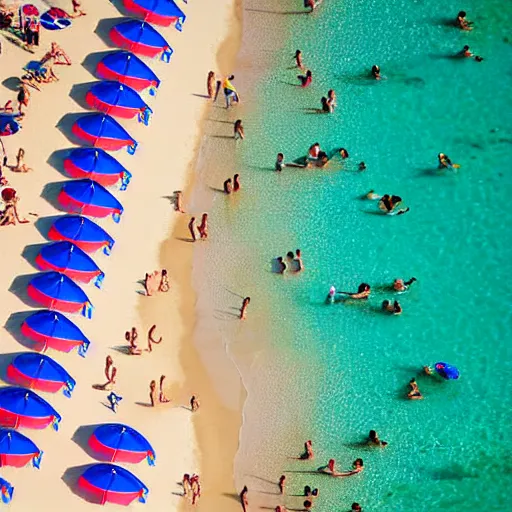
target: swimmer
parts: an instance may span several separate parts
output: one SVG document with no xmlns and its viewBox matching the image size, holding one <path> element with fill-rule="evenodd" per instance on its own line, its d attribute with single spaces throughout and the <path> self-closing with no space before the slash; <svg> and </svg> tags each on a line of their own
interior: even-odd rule
<svg viewBox="0 0 512 512">
<path fill-rule="evenodd" d="M 371 71 L 371 75 L 377 80 L 381 80 L 380 67 L 377 65 L 373 65 Z"/>
<path fill-rule="evenodd" d="M 307 70 L 305 75 L 298 75 L 298 77 L 297 77 L 301 83 L 301 87 L 304 88 L 308 87 L 312 82 L 312 72 L 309 70 Z"/>
<path fill-rule="evenodd" d="M 310 8 L 310 13 L 311 13 L 321 4 L 322 0 L 304 0 L 304 7 L 306 8 Z"/>
<path fill-rule="evenodd" d="M 277 259 L 276 257 L 277 265 L 277 272 L 283 275 L 287 268 L 287 266 L 282 257 L 278 257 Z"/>
<path fill-rule="evenodd" d="M 381 441 L 378 436 L 378 435 L 375 430 L 370 430 L 369 435 L 369 441 L 368 439 L 369 444 L 383 447 L 389 444 L 385 441 Z"/>
<path fill-rule="evenodd" d="M 349 158 L 349 154 L 347 150 L 345 148 L 341 148 L 339 151 L 339 154 L 342 159 L 346 159 Z"/>
<path fill-rule="evenodd" d="M 321 100 L 321 107 L 320 112 L 325 113 L 331 113 L 333 112 L 333 108 L 329 105 L 328 99 L 326 97 L 322 97 Z"/>
<path fill-rule="evenodd" d="M 355 502 L 351 504 L 351 511 L 349 512 L 362 512 L 362 508 L 359 503 Z"/>
<path fill-rule="evenodd" d="M 418 280 L 414 277 L 407 281 L 405 281 L 402 279 L 395 279 L 393 283 L 393 290 L 399 292 L 405 292 L 413 282 L 417 281 Z"/>
<path fill-rule="evenodd" d="M 438 163 L 439 161 L 438 168 L 441 169 L 447 169 L 460 168 L 460 164 L 454 164 L 448 156 L 443 153 L 439 153 L 438 156 Z"/>
<path fill-rule="evenodd" d="M 416 382 L 415 378 L 412 378 L 409 383 L 410 390 L 407 395 L 408 398 L 413 400 L 416 399 L 423 399 L 423 397 L 420 391 Z"/>
<path fill-rule="evenodd" d="M 365 171 L 367 169 L 366 165 L 364 161 L 363 161 L 358 164 L 358 170 L 361 172 Z"/>
<path fill-rule="evenodd" d="M 473 56 L 473 54 L 470 49 L 468 45 L 465 45 L 463 48 L 457 55 L 463 57 L 467 58 Z"/>
<path fill-rule="evenodd" d="M 466 12 L 464 11 L 460 11 L 457 16 L 455 23 L 461 30 L 469 31 L 473 29 L 474 28 L 470 26 L 474 23 L 473 22 L 466 20 Z"/>
<path fill-rule="evenodd" d="M 358 291 L 354 293 L 355 292 L 338 292 L 336 293 L 343 294 L 344 294 L 353 299 L 366 299 L 370 296 L 371 292 L 371 288 L 369 284 L 363 283 L 361 283 L 358 288 Z"/>
<path fill-rule="evenodd" d="M 408 212 L 411 209 L 408 207 L 401 207 L 402 202 L 402 198 L 400 196 L 385 194 L 380 200 L 378 205 L 380 209 L 384 212 L 389 215 L 400 215 Z"/>
<path fill-rule="evenodd" d="M 393 304 L 388 300 L 384 300 L 382 303 L 382 309 L 385 311 L 390 313 L 394 315 L 400 315 L 402 312 L 402 308 L 398 301 L 394 300 Z"/>
<path fill-rule="evenodd" d="M 299 69 L 304 70 L 304 67 L 302 57 L 302 53 L 300 50 L 296 50 L 294 58 L 295 58 L 296 65 Z"/>
<path fill-rule="evenodd" d="M 320 148 L 320 144 L 317 142 L 310 146 L 310 147 L 308 151 L 308 158 L 314 160 L 318 159 L 321 150 Z"/>
<path fill-rule="evenodd" d="M 382 196 L 379 195 L 373 192 L 375 191 L 373 189 L 369 191 L 364 197 L 369 200 L 377 200 L 381 199 Z"/>
<path fill-rule="evenodd" d="M 345 472 L 337 472 L 335 468 L 335 459 L 330 459 L 327 465 L 318 469 L 319 472 L 328 474 L 334 477 L 341 477 L 350 476 L 358 473 L 364 470 L 363 461 L 360 457 L 353 462 L 353 469 L 349 471 Z"/>
<path fill-rule="evenodd" d="M 331 304 L 335 302 L 336 299 L 335 298 L 337 292 L 335 287 L 333 286 L 331 286 L 329 290 L 328 294 L 326 298 L 326 302 L 327 304 Z"/>
</svg>

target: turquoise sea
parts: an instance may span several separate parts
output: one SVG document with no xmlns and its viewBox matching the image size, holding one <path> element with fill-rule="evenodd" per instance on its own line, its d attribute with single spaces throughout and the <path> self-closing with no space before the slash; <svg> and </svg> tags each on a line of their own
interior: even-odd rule
<svg viewBox="0 0 512 512">
<path fill-rule="evenodd" d="M 512 479 L 511 447 L 512 275 L 512 88 L 512 4 L 496 0 L 431 2 L 423 0 L 325 0 L 314 15 L 285 14 L 301 10 L 301 0 L 245 2 L 244 23 L 261 26 L 260 52 L 273 65 L 257 72 L 251 108 L 240 109 L 247 136 L 236 148 L 243 189 L 235 204 L 217 194 L 211 213 L 211 257 L 230 271 L 215 283 L 252 298 L 247 323 L 219 322 L 225 342 L 248 391 L 240 449 L 236 459 L 237 485 L 248 485 L 253 501 L 269 507 L 284 503 L 290 510 L 301 509 L 303 499 L 296 495 L 279 499 L 271 482 L 286 473 L 289 494 L 299 494 L 306 483 L 320 489 L 316 512 L 348 511 L 353 500 L 362 504 L 364 512 L 495 511 L 511 510 Z M 335 158 L 327 170 L 284 169 L 280 174 L 273 171 L 276 154 L 283 151 L 288 162 L 303 155 L 315 141 L 327 152 L 345 146 L 351 157 L 342 164 Z M 400 195 L 411 210 L 405 215 L 391 217 L 379 214 L 376 202 L 361 199 L 369 190 Z M 367 302 L 326 305 L 324 301 L 331 284 L 342 290 L 356 290 L 360 282 L 370 283 L 375 291 Z M 306 272 L 282 276 L 272 273 L 272 258 L 300 247 Z M 357 457 L 364 458 L 364 473 L 340 480 L 309 473 L 333 457 L 341 470 L 348 470 Z M 420 375 L 422 366 L 444 360 L 460 368 L 459 381 L 442 381 Z M 313 71 L 313 85 L 307 89 L 298 88 L 292 54 L 301 48 L 306 67 Z M 406 294 L 397 296 L 381 289 L 396 277 L 419 279 Z M 331 87 L 337 93 L 338 107 L 332 115 L 312 113 Z M 462 8 L 475 23 L 473 32 L 463 32 L 449 24 Z M 369 449 L 360 445 L 372 428 L 390 444 L 384 449 Z M 462 167 L 456 172 L 437 172 L 437 153 L 444 152 Z M 404 310 L 400 317 L 387 316 L 378 309 L 385 298 L 399 300 Z M 407 382 L 415 375 L 425 400 L 406 400 Z M 307 439 L 312 439 L 316 459 L 310 463 L 295 460 Z M 483 61 L 452 58 L 466 43 Z M 386 80 L 378 82 L 368 77 L 372 64 L 379 64 Z M 283 40 L 282 47 L 269 42 L 277 33 Z M 368 167 L 362 174 L 356 170 L 362 159 Z"/>
</svg>

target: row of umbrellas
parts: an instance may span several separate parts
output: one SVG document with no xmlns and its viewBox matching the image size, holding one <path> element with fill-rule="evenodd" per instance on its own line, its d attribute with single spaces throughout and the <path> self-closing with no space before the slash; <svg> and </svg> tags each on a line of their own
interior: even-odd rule
<svg viewBox="0 0 512 512">
<path fill-rule="evenodd" d="M 161 81 L 138 56 L 154 58 L 159 55 L 168 63 L 173 51 L 166 41 L 149 23 L 167 26 L 173 24 L 181 31 L 185 16 L 172 0 L 123 0 L 126 9 L 144 19 L 121 22 L 109 31 L 110 40 L 123 50 L 108 54 L 97 64 L 96 75 L 103 80 L 93 85 L 85 95 L 86 104 L 98 112 L 80 116 L 72 126 L 72 134 L 88 147 L 72 149 L 64 160 L 64 169 L 73 180 L 64 184 L 56 200 L 69 214 L 54 220 L 47 237 L 53 242 L 43 247 L 36 257 L 35 263 L 44 273 L 32 278 L 26 290 L 31 299 L 46 308 L 33 313 L 22 322 L 21 331 L 42 352 L 49 348 L 63 352 L 77 351 L 83 357 L 91 344 L 83 332 L 62 313 L 80 313 L 90 319 L 93 308 L 88 296 L 77 283 L 93 283 L 99 288 L 105 275 L 89 255 L 100 250 L 109 255 L 115 241 L 107 232 L 87 217 L 111 217 L 118 223 L 124 207 L 106 187 L 118 186 L 120 190 L 126 190 L 132 174 L 107 152 L 127 148 L 130 154 L 134 154 L 138 143 L 114 118 L 133 119 L 148 125 L 152 111 L 139 93 L 147 89 L 150 95 L 155 95 Z M 55 393 L 61 391 L 70 398 L 76 383 L 63 367 L 44 353 L 22 353 L 13 359 L 7 370 L 7 378 L 14 386 L 0 389 L 0 465 L 24 466 L 30 462 L 38 468 L 43 452 L 27 437 L 15 430 L 19 428 L 45 428 L 51 425 L 57 431 L 61 417 L 53 407 L 33 390 Z M 89 450 L 103 463 L 91 465 L 79 478 L 78 485 L 81 490 L 101 504 L 109 502 L 127 505 L 136 499 L 144 503 L 148 489 L 134 474 L 112 462 L 138 463 L 146 459 L 150 465 L 154 464 L 155 454 L 150 444 L 140 433 L 128 426 L 119 424 L 105 424 L 96 428 L 88 440 Z M 19 131 L 15 116 L 0 115 L 0 135 L 11 135 Z M 6 500 L 12 496 L 12 485 L 0 479 L 1 497 Z"/>
</svg>

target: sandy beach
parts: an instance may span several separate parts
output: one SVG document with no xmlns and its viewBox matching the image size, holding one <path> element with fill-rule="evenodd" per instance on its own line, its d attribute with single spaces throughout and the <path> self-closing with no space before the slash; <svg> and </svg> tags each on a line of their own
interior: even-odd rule
<svg viewBox="0 0 512 512">
<path fill-rule="evenodd" d="M 194 383 L 194 372 L 202 369 L 194 363 L 194 353 L 183 354 L 181 345 L 191 327 L 191 303 L 180 300 L 180 294 L 187 291 L 192 245 L 184 243 L 173 253 L 159 246 L 186 216 L 175 213 L 171 199 L 174 191 L 186 188 L 205 109 L 205 86 L 207 70 L 214 69 L 220 71 L 216 61 L 218 49 L 231 26 L 232 1 L 224 0 L 214 4 L 180 4 L 187 16 L 182 34 L 172 28 L 158 28 L 174 49 L 170 65 L 154 60 L 149 64 L 162 81 L 157 97 L 147 100 L 155 113 L 148 128 L 133 121 L 122 124 L 141 145 L 133 157 L 122 151 L 113 154 L 134 175 L 127 192 L 113 192 L 125 208 L 120 223 L 116 225 L 110 217 L 97 221 L 117 241 L 111 255 L 95 254 L 94 259 L 106 275 L 101 291 L 90 285 L 83 287 L 94 306 L 92 321 L 73 315 L 72 319 L 92 342 L 85 360 L 73 353 L 48 352 L 78 381 L 71 400 L 60 394 L 44 396 L 62 416 L 59 432 L 27 430 L 23 431 L 44 451 L 41 469 L 2 467 L 2 475 L 16 488 L 11 510 L 51 509 L 56 510 L 84 510 L 91 505 L 74 493 L 77 478 L 86 467 L 95 462 L 84 449 L 94 425 L 106 422 L 121 422 L 136 428 L 148 438 L 156 452 L 157 460 L 154 469 L 145 463 L 127 467 L 150 488 L 148 503 L 152 510 L 175 510 L 181 503 L 179 482 L 184 472 L 201 472 L 201 466 L 188 401 L 193 393 L 199 393 L 202 406 L 197 416 L 202 422 L 213 404 L 205 404 L 204 386 Z M 91 72 L 99 59 L 110 46 L 106 36 L 108 29 L 124 15 L 111 2 L 83 2 L 87 16 L 76 19 L 69 29 L 53 33 L 42 31 L 40 48 L 32 55 L 2 38 L 0 104 L 16 97 L 13 85 L 26 61 L 41 58 L 53 40 L 57 41 L 72 59 L 72 66 L 55 66 L 60 82 L 43 85 L 41 92 L 33 91 L 21 132 L 2 139 L 11 165 L 20 146 L 26 150 L 26 164 L 35 170 L 23 175 L 4 169 L 4 175 L 20 196 L 19 213 L 30 220 L 30 224 L 2 227 L 0 231 L 3 271 L 0 277 L 0 303 L 2 307 L 2 377 L 13 356 L 23 351 L 27 342 L 19 333 L 19 326 L 26 316 L 35 311 L 26 294 L 27 283 L 37 272 L 33 260 L 45 242 L 49 226 L 59 213 L 55 198 L 66 178 L 62 169 L 62 154 L 74 146 L 67 137 L 76 115 L 83 112 L 83 97 L 94 77 Z M 169 294 L 148 298 L 141 295 L 143 288 L 138 282 L 146 273 L 160 268 L 173 258 L 176 265 L 168 265 L 171 288 Z M 106 407 L 106 393 L 91 387 L 104 382 L 103 369 L 106 355 L 111 355 L 118 370 L 115 391 L 124 398 L 116 415 Z M 141 356 L 128 356 L 125 352 L 124 332 L 134 326 L 138 329 L 140 346 L 145 347 L 146 333 L 153 323 L 157 325 L 157 336 L 163 336 L 163 343 Z M 167 375 L 166 391 L 172 402 L 154 409 L 149 408 L 149 381 Z M 187 212 L 195 213 L 185 194 L 184 206 Z M 52 4 L 70 10 L 69 2 L 60 1 Z M 181 267 L 183 274 L 174 273 Z"/>
</svg>

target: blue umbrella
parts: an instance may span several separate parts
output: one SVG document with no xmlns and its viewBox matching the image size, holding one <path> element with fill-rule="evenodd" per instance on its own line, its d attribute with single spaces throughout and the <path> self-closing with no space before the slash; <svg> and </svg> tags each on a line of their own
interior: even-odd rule
<svg viewBox="0 0 512 512">
<path fill-rule="evenodd" d="M 174 23 L 177 30 L 181 31 L 186 17 L 182 10 L 179 8 L 173 0 L 124 0 L 125 9 L 140 15 L 145 21 L 159 25 L 168 26 Z"/>
</svg>

